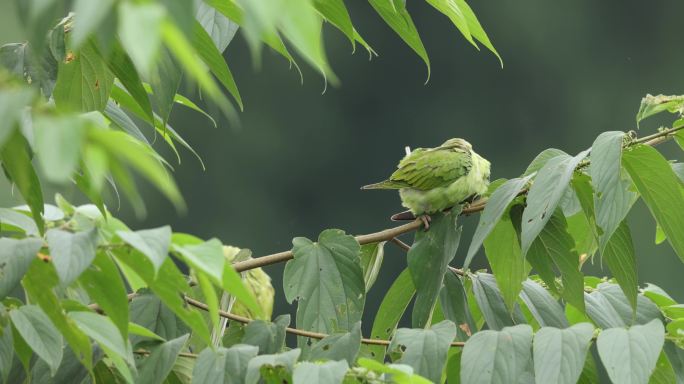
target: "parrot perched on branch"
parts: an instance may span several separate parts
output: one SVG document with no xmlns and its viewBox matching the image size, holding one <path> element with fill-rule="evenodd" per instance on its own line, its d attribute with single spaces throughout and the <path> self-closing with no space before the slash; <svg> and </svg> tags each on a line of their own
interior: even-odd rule
<svg viewBox="0 0 684 384">
<path fill-rule="evenodd" d="M 399 163 L 396 170 L 388 180 L 364 186 L 360 189 L 398 189 L 403 206 L 409 209 L 415 217 L 420 217 L 426 228 L 429 228 L 429 214 L 435 213 L 462 203 L 470 197 L 483 194 L 488 190 L 490 171 L 490 162 L 480 156 L 472 150 L 472 145 L 465 140 L 458 138 L 454 138 L 446 141 L 437 148 L 418 148 L 412 151 L 407 148 L 407 154 Z"/>
</svg>

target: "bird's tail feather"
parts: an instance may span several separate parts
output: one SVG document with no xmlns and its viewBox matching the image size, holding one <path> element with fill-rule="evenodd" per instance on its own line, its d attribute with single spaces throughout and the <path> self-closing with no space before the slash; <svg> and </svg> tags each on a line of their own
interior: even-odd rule
<svg viewBox="0 0 684 384">
<path fill-rule="evenodd" d="M 362 190 L 375 189 L 399 189 L 404 188 L 407 186 L 402 183 L 398 183 L 390 180 L 386 180 L 381 182 L 368 185 L 361 187 Z"/>
</svg>

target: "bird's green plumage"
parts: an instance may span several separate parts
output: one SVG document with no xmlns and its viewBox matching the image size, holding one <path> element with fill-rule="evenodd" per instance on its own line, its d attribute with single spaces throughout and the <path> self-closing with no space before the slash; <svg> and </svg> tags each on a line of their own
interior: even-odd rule
<svg viewBox="0 0 684 384">
<path fill-rule="evenodd" d="M 366 186 L 361 189 L 399 189 L 402 204 L 416 215 L 434 213 L 453 206 L 462 202 L 470 196 L 485 194 L 489 183 L 490 163 L 473 151 L 471 144 L 462 139 L 450 139 L 437 148 L 419 148 L 407 154 L 399 163 L 396 170 L 388 180 Z"/>
</svg>

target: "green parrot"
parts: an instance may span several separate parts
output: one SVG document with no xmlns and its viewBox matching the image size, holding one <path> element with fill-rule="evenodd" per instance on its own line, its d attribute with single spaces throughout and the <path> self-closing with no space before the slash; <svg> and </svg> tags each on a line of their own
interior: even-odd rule
<svg viewBox="0 0 684 384">
<path fill-rule="evenodd" d="M 418 148 L 411 152 L 407 147 L 407 154 L 399 163 L 396 170 L 388 180 L 364 186 L 360 189 L 398 189 L 403 206 L 409 209 L 414 216 L 421 218 L 425 225 L 429 229 L 429 214 L 435 213 L 454 206 L 463 202 L 471 196 L 484 194 L 488 190 L 490 171 L 490 162 L 480 156 L 472 150 L 472 145 L 464 139 L 454 138 L 446 141 L 437 148 Z"/>
</svg>

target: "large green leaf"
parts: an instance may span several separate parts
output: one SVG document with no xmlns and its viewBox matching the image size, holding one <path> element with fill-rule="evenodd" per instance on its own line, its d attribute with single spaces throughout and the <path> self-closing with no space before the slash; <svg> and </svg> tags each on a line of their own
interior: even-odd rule
<svg viewBox="0 0 684 384">
<path fill-rule="evenodd" d="M 472 259 L 480 246 L 494 228 L 506 211 L 509 205 L 531 179 L 531 175 L 526 177 L 508 180 L 502 185 L 494 191 L 487 201 L 484 210 L 481 215 L 466 256 L 463 267 L 464 269 L 468 268 Z"/>
<path fill-rule="evenodd" d="M 461 356 L 461 384 L 482 383 L 502 384 L 510 382 L 511 378 L 515 378 L 519 383 L 532 381 L 532 328 L 527 324 L 504 328 L 500 331 L 485 330 L 474 334 L 466 343 Z"/>
<path fill-rule="evenodd" d="M 517 303 L 513 311 L 510 311 L 505 304 L 493 275 L 485 273 L 476 273 L 470 277 L 472 282 L 473 293 L 482 314 L 489 328 L 495 330 L 500 330 L 507 326 L 512 326 L 516 324 L 525 323 L 524 317 Z"/>
<path fill-rule="evenodd" d="M 47 180 L 59 183 L 63 183 L 70 180 L 71 175 L 76 168 L 82 153 L 82 143 L 87 122 L 75 115 L 66 115 L 57 117 L 38 117 L 33 120 L 33 127 L 35 135 L 35 147 L 40 165 Z"/>
<path fill-rule="evenodd" d="M 679 257 L 684 261 L 684 217 L 684 195 L 680 181 L 665 158 L 654 148 L 644 145 L 638 145 L 625 152 L 622 157 L 624 166 L 631 176 L 635 186 L 666 235 L 668 240 Z"/>
<path fill-rule="evenodd" d="M 612 131 L 603 133 L 597 137 L 592 146 L 590 172 L 595 192 L 594 198 L 596 223 L 603 231 L 600 235 L 600 246 L 602 253 L 615 231 L 627 215 L 637 196 L 634 192 L 630 191 L 631 182 L 622 175 L 621 161 L 624 132 Z"/>
<path fill-rule="evenodd" d="M 197 10 L 196 19 L 210 36 L 219 52 L 223 53 L 230 43 L 235 35 L 239 27 L 238 24 L 231 20 L 216 9 L 209 5 L 203 0 L 197 2 Z"/>
<path fill-rule="evenodd" d="M 301 329 L 329 333 L 349 330 L 361 317 L 365 300 L 365 286 L 362 269 L 359 262 L 360 246 L 354 238 L 340 230 L 330 229 L 322 232 L 316 244 L 308 239 L 300 237 L 293 239 L 293 249 L 294 259 L 286 264 L 284 274 L 284 290 L 288 303 L 298 299 L 297 320 L 297 327 Z"/>
<path fill-rule="evenodd" d="M 31 264 L 37 257 L 37 253 L 40 249 L 42 245 L 42 241 L 34 238 L 28 238 L 19 240 L 7 238 L 0 238 L 0 299 L 3 299 L 14 290 L 28 270 Z"/>
<path fill-rule="evenodd" d="M 139 251 L 147 257 L 154 266 L 156 274 L 159 269 L 168 256 L 171 239 L 171 228 L 168 226 L 161 227 L 147 230 L 141 230 L 133 232 L 125 231 L 117 231 L 117 235 L 124 241 Z"/>
<path fill-rule="evenodd" d="M 294 367 L 294 365 L 301 353 L 301 349 L 294 349 L 289 351 L 278 354 L 262 355 L 252 358 L 247 365 L 247 370 L 244 382 L 246 384 L 255 384 L 259 381 L 261 369 L 268 367 L 283 367 L 287 372 L 291 373 Z"/>
<path fill-rule="evenodd" d="M 630 231 L 626 221 L 623 221 L 615 231 L 606 245 L 601 258 L 606 262 L 608 267 L 622 289 L 634 310 L 636 311 L 638 290 L 637 270 L 635 252 Z"/>
<path fill-rule="evenodd" d="M 139 364 L 137 381 L 141 383 L 157 384 L 161 384 L 170 373 L 178 356 L 179 353 L 184 346 L 189 337 L 189 333 L 185 335 L 151 348 L 150 355 L 145 358 Z"/>
<path fill-rule="evenodd" d="M 123 47 L 130 56 L 138 71 L 144 76 L 148 76 L 153 69 L 161 47 L 161 23 L 165 16 L 165 10 L 162 5 L 155 3 L 148 3 L 140 4 L 125 2 L 118 5 L 119 19 L 118 33 Z"/>
<path fill-rule="evenodd" d="M 653 320 L 645 325 L 635 325 L 628 329 L 620 328 L 613 328 L 602 331 L 598 336 L 597 343 L 598 352 L 609 376 L 614 383 L 637 384 L 646 384 L 654 370 L 664 342 L 664 328 L 661 321 Z"/>
<path fill-rule="evenodd" d="M 246 345 L 236 345 L 228 349 L 221 346 L 215 351 L 210 348 L 204 349 L 198 357 L 193 370 L 192 379 L 193 384 L 213 383 L 222 384 L 239 384 L 244 383 L 248 362 L 257 355 L 258 351 L 257 347 Z"/>
<path fill-rule="evenodd" d="M 623 327 L 635 324 L 645 324 L 654 319 L 661 320 L 662 317 L 659 309 L 653 302 L 642 295 L 637 296 L 637 307 L 635 315 L 629 301 L 621 289 L 617 284 L 605 283 L 600 283 L 597 288 L 589 294 L 585 294 L 586 310 L 587 315 L 601 328 Z"/>
<path fill-rule="evenodd" d="M 416 299 L 414 303 L 412 315 L 412 326 L 417 329 L 430 324 L 430 319 L 438 298 L 445 272 L 446 273 L 449 262 L 454 258 L 460 239 L 461 229 L 457 227 L 457 220 L 460 210 L 453 209 L 449 212 L 432 215 L 433 220 L 429 231 L 416 231 L 414 242 L 407 254 L 408 267 L 416 290 Z"/>
<path fill-rule="evenodd" d="M 0 160 L 2 160 L 2 167 L 6 174 L 17 187 L 22 196 L 30 208 L 32 216 L 41 234 L 43 233 L 45 224 L 43 218 L 44 205 L 40 180 L 39 180 L 31 163 L 31 157 L 28 144 L 25 138 L 16 130 L 7 140 L 4 146 L 0 150 Z"/>
<path fill-rule="evenodd" d="M 296 384 L 317 383 L 326 384 L 337 384 L 342 382 L 349 367 L 347 362 L 343 360 L 341 361 L 331 361 L 320 363 L 303 362 L 296 365 L 293 372 L 293 383 Z"/>
<path fill-rule="evenodd" d="M 52 229 L 47 232 L 46 237 L 54 265 L 62 285 L 68 285 L 81 275 L 81 274 L 92 262 L 96 255 L 96 248 L 98 236 L 96 229 L 83 232 L 73 233 L 58 229 Z"/>
<path fill-rule="evenodd" d="M 560 329 L 548 327 L 543 327 L 535 334 L 533 343 L 534 357 L 535 382 L 541 384 L 545 383 L 572 384 L 576 383 L 582 372 L 587 354 L 593 334 L 594 327 L 588 323 L 578 323 L 566 329 Z"/>
<path fill-rule="evenodd" d="M 63 341 L 62 336 L 52 323 L 45 313 L 38 306 L 32 305 L 25 305 L 10 311 L 9 315 L 15 328 L 25 342 L 32 350 L 35 353 L 49 365 L 52 374 L 56 373 L 62 359 L 63 353 Z"/>
<path fill-rule="evenodd" d="M 414 372 L 435 382 L 439 382 L 441 377 L 441 373 L 445 363 L 450 344 L 454 339 L 456 335 L 456 326 L 452 321 L 445 320 L 427 329 L 412 329 L 402 328 L 397 330 L 390 344 L 389 349 L 391 354 L 399 354 L 398 358 L 393 359 L 395 363 L 410 365 L 414 370 Z"/>
<path fill-rule="evenodd" d="M 477 331 L 476 325 L 471 314 L 468 306 L 467 297 L 461 278 L 452 273 L 447 273 L 444 278 L 443 287 L 440 293 L 440 306 L 444 315 L 445 319 L 452 321 L 457 325 L 457 333 L 456 340 L 463 341 L 467 340 L 473 333 Z"/>
<path fill-rule="evenodd" d="M 273 354 L 281 352 L 285 345 L 286 327 L 290 326 L 290 314 L 278 316 L 273 322 L 268 322 L 261 320 L 256 320 L 251 322 L 244 327 L 244 334 L 241 343 L 257 346 L 259 349 L 259 354 Z"/>
<path fill-rule="evenodd" d="M 353 365 L 359 352 L 361 341 L 361 322 L 355 324 L 350 332 L 341 334 L 335 334 L 328 336 L 314 344 L 307 356 L 307 360 L 333 360 L 331 361 L 345 360 L 350 366 Z"/>
<path fill-rule="evenodd" d="M 526 258 L 548 286 L 555 287 L 555 275 L 551 269 L 552 263 L 560 271 L 562 283 L 561 295 L 563 299 L 577 308 L 584 312 L 584 282 L 583 275 L 579 269 L 579 256 L 576 251 L 574 240 L 567 231 L 567 224 L 564 217 L 560 212 L 555 212 L 532 244 Z"/>
<path fill-rule="evenodd" d="M 520 295 L 521 298 L 536 321 L 543 327 L 548 327 L 565 328 L 569 325 L 564 313 L 563 308 L 553 296 L 537 282 L 529 279 L 523 282 L 523 289 Z"/>
<path fill-rule="evenodd" d="M 388 340 L 393 335 L 398 323 L 406 310 L 415 293 L 415 290 L 409 270 L 405 269 L 396 279 L 385 295 L 379 307 L 375 316 L 371 333 L 371 338 Z M 384 361 L 386 347 L 382 345 L 366 346 L 369 353 L 373 359 L 380 362 Z"/>
<path fill-rule="evenodd" d="M 370 4 L 383 19 L 422 59 L 426 64 L 429 80 L 430 74 L 430 60 L 416 28 L 403 2 L 395 0 L 369 0 Z"/>
<path fill-rule="evenodd" d="M 526 255 L 533 242 L 544 228 L 546 224 L 553 215 L 572 177 L 574 171 L 577 166 L 588 154 L 590 150 L 584 150 L 574 157 L 563 155 L 550 159 L 539 171 L 527 197 L 527 206 L 523 213 L 521 239 L 522 255 Z"/>
<path fill-rule="evenodd" d="M 79 52 L 70 53 L 65 61 L 60 62 L 58 75 L 53 94 L 56 106 L 62 110 L 71 110 L 79 112 L 102 111 L 105 107 L 108 100 L 114 80 L 114 76 L 93 43 L 89 42 L 81 48 Z"/>
<path fill-rule="evenodd" d="M 509 311 L 513 311 L 519 294 L 522 288 L 522 283 L 527 277 L 529 270 L 529 266 L 521 252 L 518 235 L 510 214 L 505 214 L 497 223 L 484 242 L 485 252 L 500 291 L 506 305 Z"/>
<path fill-rule="evenodd" d="M 96 302 L 117 327 L 124 339 L 128 339 L 128 331 L 129 315 L 128 302 L 126 288 L 116 265 L 109 255 L 101 251 L 97 254 L 91 265 L 86 268 L 79 279 L 80 283 L 92 300 Z"/>
</svg>

